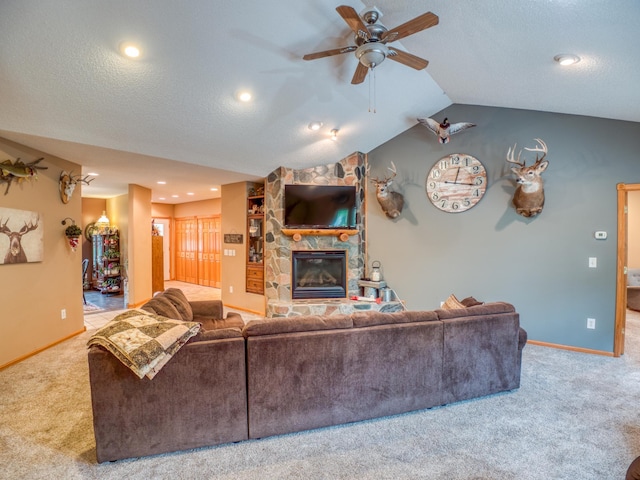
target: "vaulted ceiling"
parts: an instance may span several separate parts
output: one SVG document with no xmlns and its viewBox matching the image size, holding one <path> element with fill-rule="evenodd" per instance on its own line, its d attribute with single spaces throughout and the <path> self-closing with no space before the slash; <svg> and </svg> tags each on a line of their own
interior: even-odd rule
<svg viewBox="0 0 640 480">
<path fill-rule="evenodd" d="M 210 187 L 263 177 L 279 166 L 301 168 L 334 162 L 355 151 L 367 152 L 415 125 L 417 117 L 431 116 L 453 103 L 528 109 L 640 122 L 640 69 L 637 52 L 640 3 L 636 0 L 484 0 L 430 1 L 376 0 L 383 25 L 392 28 L 430 10 L 438 16 L 440 24 L 392 43 L 396 47 L 430 61 L 426 69 L 419 71 L 386 59 L 358 86 L 350 83 L 358 61 L 352 52 L 304 62 L 303 54 L 355 44 L 354 35 L 335 9 L 340 3 L 328 0 L 228 1 L 59 0 L 55 2 L 24 0 L 0 3 L 0 136 L 83 165 L 83 174 L 94 170 L 101 175 L 82 191 L 84 196 L 108 196 L 125 192 L 128 182 L 152 188 L 154 201 L 178 203 L 217 196 Z M 120 55 L 119 46 L 127 40 L 138 43 L 143 53 L 136 61 Z M 571 67 L 562 67 L 552 59 L 559 53 L 577 54 L 582 60 Z M 237 92 L 245 89 L 253 93 L 251 102 L 239 102 Z M 347 1 L 358 12 L 365 10 L 365 2 Z M 324 123 L 316 132 L 306 128 L 312 120 Z M 337 141 L 329 140 L 330 129 L 339 129 Z M 425 129 L 425 142 L 435 139 Z"/>
</svg>

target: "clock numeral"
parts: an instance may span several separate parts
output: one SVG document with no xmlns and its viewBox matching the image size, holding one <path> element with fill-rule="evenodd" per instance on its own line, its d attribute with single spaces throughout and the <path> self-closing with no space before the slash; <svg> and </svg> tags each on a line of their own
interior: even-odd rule
<svg viewBox="0 0 640 480">
<path fill-rule="evenodd" d="M 463 203 L 463 206 L 468 207 L 471 205 L 471 201 L 467 198 L 465 198 L 462 203 Z"/>
<path fill-rule="evenodd" d="M 428 187 L 431 189 L 435 189 L 436 187 L 436 182 L 432 182 L 434 181 L 430 182 L 429 181 Z"/>
<path fill-rule="evenodd" d="M 473 167 L 472 165 L 472 170 L 473 174 L 478 174 L 480 171 L 480 167 L 478 165 L 474 165 Z"/>
<path fill-rule="evenodd" d="M 440 197 L 438 193 L 437 192 L 433 192 L 431 198 L 435 201 L 437 201 Z"/>
<path fill-rule="evenodd" d="M 432 178 L 436 179 L 440 178 L 441 174 L 440 170 L 436 169 L 435 168 L 432 172 Z"/>
<path fill-rule="evenodd" d="M 476 189 L 474 190 L 472 195 L 475 197 L 480 197 L 480 190 L 478 189 Z"/>
<path fill-rule="evenodd" d="M 484 182 L 484 178 L 482 177 L 476 177 L 474 181 L 474 184 L 480 186 L 478 185 L 482 185 Z"/>
<path fill-rule="evenodd" d="M 460 158 L 458 156 L 454 156 L 452 157 L 451 158 L 451 164 L 454 165 L 460 165 Z"/>
<path fill-rule="evenodd" d="M 464 160 L 465 162 L 465 166 L 469 166 L 470 162 L 469 158 L 467 157 L 466 156 Z"/>
<path fill-rule="evenodd" d="M 443 170 L 446 170 L 448 167 L 448 162 L 445 160 L 441 160 L 439 163 L 439 168 Z"/>
<path fill-rule="evenodd" d="M 442 199 L 442 202 L 441 200 L 440 204 L 442 208 L 446 208 L 447 204 L 447 203 L 446 199 Z"/>
<path fill-rule="evenodd" d="M 453 202 L 451 206 L 452 209 L 454 210 L 458 210 L 460 208 L 460 204 L 457 202 Z"/>
</svg>

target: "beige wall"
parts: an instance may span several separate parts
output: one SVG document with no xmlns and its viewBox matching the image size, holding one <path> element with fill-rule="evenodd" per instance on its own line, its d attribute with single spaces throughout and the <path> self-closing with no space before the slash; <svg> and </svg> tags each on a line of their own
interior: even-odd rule
<svg viewBox="0 0 640 480">
<path fill-rule="evenodd" d="M 152 295 L 152 276 L 151 233 L 151 190 L 137 185 L 129 185 L 129 194 L 128 211 L 129 223 L 127 244 L 128 248 L 128 255 L 126 259 L 128 263 L 128 307 L 138 306 L 149 300 Z"/>
<path fill-rule="evenodd" d="M 0 184 L 0 207 L 39 212 L 39 222 L 43 227 L 43 262 L 9 265 L 0 265 L 0 303 L 2 307 L 0 318 L 0 368 L 78 333 L 84 331 L 82 300 L 82 249 L 72 251 L 64 235 L 63 219 L 70 216 L 79 226 L 82 222 L 81 193 L 77 188 L 69 204 L 62 204 L 57 186 L 61 170 L 81 171 L 79 165 L 20 145 L 10 141 L 0 138 L 0 161 L 19 158 L 26 163 L 44 157 L 40 165 L 48 168 L 38 171 L 38 179 L 20 183 L 14 182 L 5 196 L 6 183 Z M 4 258 L 8 243 L 8 237 L 0 234 L 0 252 Z M 66 309 L 66 319 L 61 319 L 61 309 Z"/>
<path fill-rule="evenodd" d="M 175 205 L 174 210 L 174 218 L 180 218 L 197 216 L 202 217 L 207 216 L 220 215 L 222 210 L 222 203 L 220 198 L 215 199 L 179 204 Z"/>
<path fill-rule="evenodd" d="M 221 218 L 222 228 L 222 233 L 243 233 L 243 244 L 222 244 L 223 249 L 235 249 L 235 256 L 222 256 L 221 268 L 222 276 L 221 296 L 225 305 L 244 309 L 264 315 L 265 311 L 265 296 L 246 292 L 246 243 L 247 193 L 248 187 L 254 185 L 241 182 L 222 186 L 221 208 L 224 213 Z M 229 292 L 231 286 L 234 292 Z"/>
<path fill-rule="evenodd" d="M 151 208 L 151 213 L 153 218 L 174 218 L 174 209 L 175 211 L 174 205 L 166 204 L 152 203 Z"/>
<path fill-rule="evenodd" d="M 628 193 L 628 260 L 627 262 L 628 268 L 640 268 L 640 191 L 632 191 Z"/>
</svg>

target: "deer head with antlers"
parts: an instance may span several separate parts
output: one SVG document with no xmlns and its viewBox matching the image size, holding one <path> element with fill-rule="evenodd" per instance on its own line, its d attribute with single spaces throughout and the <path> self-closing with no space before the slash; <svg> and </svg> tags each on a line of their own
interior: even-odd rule
<svg viewBox="0 0 640 480">
<path fill-rule="evenodd" d="M 64 204 L 66 204 L 70 201 L 76 186 L 79 183 L 88 185 L 94 178 L 89 179 L 89 174 L 83 178 L 79 175 L 74 176 L 72 171 L 70 172 L 62 171 L 60 175 L 59 182 L 59 187 L 61 199 Z"/>
<path fill-rule="evenodd" d="M 525 150 L 535 152 L 542 152 L 540 159 L 536 154 L 536 160 L 534 164 L 528 167 L 525 165 L 525 161 L 520 161 L 522 150 L 518 153 L 518 159 L 514 161 L 514 156 L 516 145 L 514 145 L 513 149 L 509 148 L 506 159 L 508 163 L 516 164 L 518 167 L 511 168 L 512 172 L 517 176 L 517 186 L 514 194 L 513 201 L 517 213 L 525 217 L 532 217 L 537 215 L 542 211 L 545 199 L 544 195 L 543 180 L 541 176 L 548 166 L 548 161 L 544 160 L 547 154 L 547 145 L 541 139 L 535 138 L 539 146 L 532 148 L 525 148 Z"/>
<path fill-rule="evenodd" d="M 402 194 L 390 190 L 389 187 L 393 181 L 393 178 L 397 175 L 395 163 L 391 162 L 392 167 L 387 167 L 393 174 L 390 176 L 386 177 L 381 180 L 377 178 L 371 178 L 371 182 L 376 186 L 376 197 L 385 214 L 388 218 L 395 219 L 401 214 L 404 204 L 404 198 Z M 369 169 L 367 167 L 367 174 Z"/>
<path fill-rule="evenodd" d="M 23 235 L 38 228 L 39 216 L 34 223 L 32 222 L 26 223 L 19 231 L 13 232 L 7 225 L 9 218 L 2 225 L 2 219 L 0 219 L 0 233 L 3 233 L 9 237 L 9 248 L 4 258 L 4 264 L 26 263 L 28 260 L 21 244 L 21 240 Z"/>
</svg>

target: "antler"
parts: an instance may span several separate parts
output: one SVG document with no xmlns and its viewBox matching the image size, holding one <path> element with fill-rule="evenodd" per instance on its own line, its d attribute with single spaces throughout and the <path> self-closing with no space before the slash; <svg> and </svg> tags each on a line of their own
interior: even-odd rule
<svg viewBox="0 0 640 480">
<path fill-rule="evenodd" d="M 4 224 L 1 223 L 2 219 L 0 217 L 0 233 L 4 233 L 8 235 L 13 232 L 7 227 L 7 224 L 10 218 L 8 217 Z"/>
<path fill-rule="evenodd" d="M 535 138 L 536 142 L 540 145 L 539 146 L 532 148 L 526 148 L 525 146 L 525 150 L 533 152 L 541 152 L 543 153 L 542 157 L 538 159 L 538 157 L 536 154 L 536 160 L 535 164 L 536 166 L 540 164 L 545 157 L 548 152 L 547 146 L 545 142 L 539 138 Z"/>
<path fill-rule="evenodd" d="M 69 174 L 69 178 L 71 183 L 79 183 L 89 185 L 91 181 L 95 179 L 95 177 L 92 178 L 88 180 L 89 176 L 91 175 L 86 175 L 83 179 L 81 175 L 81 174 L 74 176 L 72 170 Z"/>
<path fill-rule="evenodd" d="M 507 162 L 515 164 L 521 167 L 525 167 L 525 163 L 520 161 L 520 156 L 522 152 L 522 151 L 519 152 L 517 161 L 515 160 L 514 159 L 514 155 L 517 144 L 514 144 L 513 150 L 511 147 L 509 147 L 506 159 Z"/>
<path fill-rule="evenodd" d="M 28 225 L 25 220 L 25 225 L 19 230 L 20 235 L 23 235 L 30 231 L 32 231 L 38 228 L 38 227 L 39 215 L 36 219 L 36 222 L 34 226 L 33 221 L 30 221 Z"/>
</svg>

